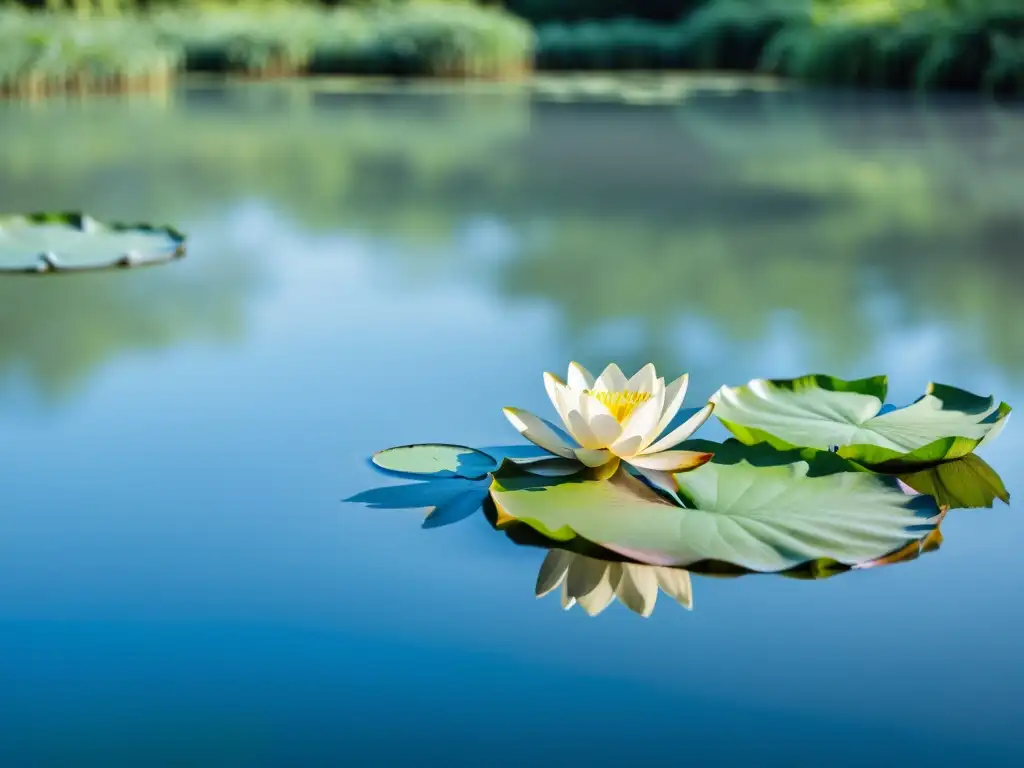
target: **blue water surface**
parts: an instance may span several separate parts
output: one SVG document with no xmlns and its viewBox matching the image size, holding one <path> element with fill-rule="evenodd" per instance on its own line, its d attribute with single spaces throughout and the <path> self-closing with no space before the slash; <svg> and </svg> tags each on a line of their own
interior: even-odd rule
<svg viewBox="0 0 1024 768">
<path fill-rule="evenodd" d="M 341 500 L 390 481 L 373 473 L 365 457 L 385 446 L 434 441 L 496 446 L 517 440 L 500 409 L 511 404 L 551 416 L 540 373 L 613 360 L 630 369 L 652 360 L 666 377 L 691 372 L 690 406 L 726 383 L 820 371 L 850 378 L 888 372 L 892 402 L 910 402 L 931 379 L 1023 404 L 1024 114 L 983 104 L 800 93 L 702 93 L 660 106 L 537 99 L 523 93 L 334 92 L 325 84 L 277 85 L 186 88 L 166 100 L 0 105 L 0 206 L 7 210 L 86 209 L 99 217 L 172 223 L 189 233 L 189 258 L 166 267 L 61 278 L 2 278 L 0 303 L 0 766 L 531 764 L 862 765 L 1017 765 L 1024 756 L 1024 666 L 1020 654 L 1023 523 L 1013 506 L 950 513 L 941 549 L 912 563 L 806 582 L 773 577 L 693 578 L 694 609 L 688 612 L 663 595 L 649 620 L 615 603 L 597 618 L 532 593 L 543 550 L 518 547 L 480 518 L 422 531 L 423 510 L 376 510 Z M 1018 495 L 1023 438 L 1013 419 L 984 455 Z M 714 423 L 701 436 L 725 437 Z"/>
</svg>

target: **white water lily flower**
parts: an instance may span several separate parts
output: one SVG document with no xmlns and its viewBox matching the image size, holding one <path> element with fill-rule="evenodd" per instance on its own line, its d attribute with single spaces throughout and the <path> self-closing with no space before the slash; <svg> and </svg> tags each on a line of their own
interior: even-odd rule
<svg viewBox="0 0 1024 768">
<path fill-rule="evenodd" d="M 537 598 L 542 597 L 561 586 L 562 605 L 566 610 L 578 603 L 590 617 L 601 613 L 616 597 L 631 610 L 644 617 L 651 616 L 657 599 L 659 588 L 688 610 L 692 609 L 693 599 L 689 572 L 680 569 L 629 563 L 608 562 L 562 550 L 554 549 L 549 551 L 539 571 L 536 587 Z"/>
<path fill-rule="evenodd" d="M 542 448 L 565 458 L 576 459 L 589 467 L 599 467 L 617 458 L 627 462 L 644 474 L 678 472 L 694 468 L 708 461 L 712 454 L 670 449 L 689 438 L 709 417 L 715 405 L 709 403 L 680 426 L 658 439 L 677 415 L 686 393 L 689 376 L 685 374 L 666 386 L 664 379 L 657 377 L 655 367 L 649 363 L 628 380 L 617 365 L 611 363 L 597 379 L 577 363 L 570 363 L 566 383 L 550 372 L 543 375 L 547 392 L 567 431 L 578 442 L 577 446 L 570 445 L 541 419 L 526 410 L 505 407 L 504 413 L 512 424 L 524 437 Z"/>
</svg>

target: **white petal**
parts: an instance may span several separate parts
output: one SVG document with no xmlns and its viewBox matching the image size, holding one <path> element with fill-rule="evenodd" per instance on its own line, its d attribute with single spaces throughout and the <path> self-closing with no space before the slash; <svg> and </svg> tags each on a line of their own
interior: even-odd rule
<svg viewBox="0 0 1024 768">
<path fill-rule="evenodd" d="M 570 435 L 579 442 L 580 438 L 574 431 L 570 413 L 576 408 L 576 399 L 572 394 L 569 388 L 562 383 L 557 377 L 549 373 L 545 373 L 545 386 L 563 425 Z M 589 435 L 589 430 L 584 433 Z"/>
<path fill-rule="evenodd" d="M 593 388 L 595 384 L 595 378 L 588 370 L 576 362 L 572 362 L 569 366 L 567 380 L 567 384 L 570 389 L 578 391 Z"/>
<path fill-rule="evenodd" d="M 629 391 L 653 393 L 655 383 L 657 379 L 656 370 L 654 364 L 648 363 L 629 379 L 624 388 Z"/>
<path fill-rule="evenodd" d="M 594 391 L 602 391 L 617 392 L 625 390 L 627 381 L 625 376 L 621 370 L 616 364 L 613 363 L 608 365 L 598 378 L 593 387 Z"/>
<path fill-rule="evenodd" d="M 645 455 L 664 451 L 673 447 L 687 439 L 708 420 L 714 408 L 714 403 L 709 403 L 674 430 L 640 452 Z"/>
<path fill-rule="evenodd" d="M 621 435 L 611 447 L 612 451 L 623 458 L 627 458 L 638 452 L 643 445 L 650 442 L 651 436 L 656 427 L 663 409 L 664 393 L 660 386 L 655 385 L 656 388 L 652 398 L 635 408 L 623 425 Z"/>
<path fill-rule="evenodd" d="M 569 596 L 568 589 L 568 581 L 562 581 L 561 598 L 561 602 L 564 610 L 569 610 L 576 602 L 575 598 Z"/>
<path fill-rule="evenodd" d="M 578 408 L 578 403 L 570 407 L 566 424 L 571 434 L 583 448 L 593 450 L 603 449 L 604 443 L 597 439 L 590 429 L 587 419 L 584 415 Z M 571 399 L 572 393 L 566 389 L 566 397 Z"/>
<path fill-rule="evenodd" d="M 622 427 L 604 404 L 594 396 L 586 393 L 580 393 L 579 402 L 579 409 L 586 421 L 588 427 L 598 444 L 593 447 L 605 447 L 611 445 L 621 435 Z"/>
<path fill-rule="evenodd" d="M 693 600 L 690 575 L 688 571 L 672 568 L 660 567 L 655 569 L 658 582 L 662 590 L 687 609 L 692 610 Z"/>
<path fill-rule="evenodd" d="M 566 458 L 574 458 L 573 449 L 556 433 L 540 419 L 528 411 L 515 408 L 504 408 L 503 411 L 510 422 L 524 437 L 540 447 L 551 452 Z"/>
<path fill-rule="evenodd" d="M 683 403 L 688 387 L 688 374 L 684 374 L 668 385 L 665 391 L 662 415 L 655 430 L 650 434 L 648 442 L 641 447 L 640 451 L 646 449 L 669 425 L 676 416 Z"/>
<path fill-rule="evenodd" d="M 535 593 L 538 598 L 546 595 L 561 585 L 565 579 L 573 554 L 561 549 L 551 549 L 548 553 L 543 562 L 539 571 L 535 589 Z"/>
<path fill-rule="evenodd" d="M 619 600 L 629 608 L 644 617 L 649 617 L 654 609 L 658 592 L 658 579 L 654 568 L 650 566 L 627 564 L 622 564 L 622 575 L 616 589 L 616 594 Z"/>
<path fill-rule="evenodd" d="M 608 449 L 593 450 L 580 448 L 574 451 L 576 458 L 582 463 L 589 467 L 598 467 L 602 466 L 615 457 Z"/>
<path fill-rule="evenodd" d="M 560 411 L 558 399 L 558 391 L 565 388 L 565 384 L 555 375 L 549 372 L 545 372 L 543 376 L 546 391 L 556 411 L 564 421 L 564 417 Z"/>
<path fill-rule="evenodd" d="M 696 468 L 706 463 L 713 457 L 712 453 L 676 450 L 631 457 L 628 462 L 637 468 L 654 470 L 666 472 L 680 472 Z"/>
<path fill-rule="evenodd" d="M 568 595 L 575 598 L 576 602 L 591 616 L 595 616 L 602 612 L 614 599 L 616 587 L 621 575 L 621 569 L 617 563 L 609 563 L 583 556 L 577 556 L 571 564 L 566 581 Z"/>
</svg>

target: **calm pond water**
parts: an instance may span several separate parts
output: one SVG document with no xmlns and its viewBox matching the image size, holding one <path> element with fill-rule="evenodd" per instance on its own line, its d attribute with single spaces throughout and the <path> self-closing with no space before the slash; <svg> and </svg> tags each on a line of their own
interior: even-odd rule
<svg viewBox="0 0 1024 768">
<path fill-rule="evenodd" d="M 1024 584 L 1024 523 L 1012 506 L 950 513 L 941 549 L 909 564 L 806 582 L 768 576 L 723 580 L 694 575 L 692 612 L 663 595 L 649 620 L 615 603 L 597 618 L 532 593 L 544 551 L 516 546 L 480 517 L 423 531 L 421 510 L 378 510 L 341 500 L 391 481 L 373 473 L 365 458 L 384 446 L 435 440 L 485 446 L 517 441 L 500 408 L 512 404 L 549 414 L 540 374 L 576 359 L 595 369 L 612 359 L 630 369 L 652 360 L 667 377 L 691 372 L 690 406 L 724 383 L 818 371 L 849 377 L 889 373 L 891 400 L 909 402 L 933 379 L 1024 405 L 1024 113 L 964 102 L 917 103 L 898 97 L 683 89 L 667 103 L 491 91 L 344 90 L 326 84 L 188 87 L 163 100 L 94 99 L 80 104 L 0 104 L 0 210 L 85 209 L 102 218 L 175 224 L 190 235 L 189 258 L 164 268 L 73 277 L 0 279 L 0 761 L 5 766 L 413 764 L 437 760 L 480 765 L 678 761 L 701 765 L 1017 764 L 1024 757 L 1020 597 Z M 1024 437 L 1013 420 L 984 456 L 1018 495 Z"/>
</svg>

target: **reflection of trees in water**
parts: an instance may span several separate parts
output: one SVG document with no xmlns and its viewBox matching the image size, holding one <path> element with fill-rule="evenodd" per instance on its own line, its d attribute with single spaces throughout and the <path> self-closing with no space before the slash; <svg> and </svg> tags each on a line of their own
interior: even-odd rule
<svg viewBox="0 0 1024 768">
<path fill-rule="evenodd" d="M 230 258 L 217 265 L 179 263 L 135 271 L 100 272 L 69 276 L 44 277 L 0 276 L 0 376 L 26 376 L 41 395 L 50 398 L 64 396 L 101 365 L 124 352 L 162 349 L 190 339 L 237 340 L 244 332 L 243 302 L 252 290 L 256 275 L 251 262 Z"/>
<path fill-rule="evenodd" d="M 492 184 L 497 176 L 489 170 L 489 159 L 502 142 L 526 129 L 528 115 L 523 98 L 474 100 L 456 96 L 398 98 L 362 93 L 343 98 L 324 90 L 259 84 L 238 88 L 191 88 L 165 103 L 88 100 L 82 103 L 0 104 L 0 172 L 6 182 L 0 190 L 0 208 L 87 207 L 97 215 L 155 215 L 168 220 L 190 219 L 234 204 L 238 199 L 261 198 L 310 226 L 362 228 L 365 214 L 374 215 L 393 188 L 420 199 L 421 205 L 388 213 L 416 235 L 437 237 L 438 216 L 420 213 L 433 190 L 450 181 L 469 183 L 483 173 Z"/>
<path fill-rule="evenodd" d="M 772 316 L 780 310 L 794 311 L 823 366 L 857 358 L 872 347 L 871 332 L 892 319 L 872 317 L 865 300 L 878 288 L 865 282 L 874 278 L 898 300 L 906 320 L 936 322 L 952 330 L 964 328 L 983 338 L 986 349 L 966 351 L 988 356 L 1013 375 L 1022 371 L 1024 311 L 1014 297 L 1023 282 L 1018 256 L 1024 246 L 1024 188 L 1012 185 L 1024 162 L 1019 136 L 1024 119 L 982 108 L 917 109 L 908 105 L 833 104 L 822 110 L 815 97 L 784 95 L 688 104 L 676 110 L 676 144 L 658 138 L 650 125 L 639 136 L 617 127 L 624 137 L 579 146 L 564 156 L 574 164 L 561 177 L 538 182 L 546 193 L 554 186 L 574 215 L 549 219 L 547 231 L 507 273 L 505 286 L 516 294 L 547 296 L 565 308 L 570 332 L 580 332 L 611 314 L 643 318 L 655 354 L 667 345 L 657 337 L 681 311 L 706 316 L 734 341 L 762 338 Z M 615 215 L 616 168 L 647 167 L 646 175 L 627 175 L 628 203 Z M 645 207 L 643 198 L 660 183 L 657 200 Z M 553 163 L 527 164 L 543 175 Z M 654 160 L 660 150 L 664 169 L 659 175 Z M 535 152 L 542 159 L 552 151 L 546 145 Z M 576 197 L 568 180 L 585 192 Z M 604 190 L 606 204 L 594 192 Z"/>
<path fill-rule="evenodd" d="M 822 366 L 836 367 L 871 350 L 873 331 L 888 320 L 871 316 L 865 302 L 881 283 L 897 300 L 906 319 L 964 327 L 984 338 L 985 354 L 1011 374 L 1023 371 L 1024 311 L 1015 299 L 1022 277 L 1016 256 L 1024 245 L 1022 115 L 979 105 L 910 103 L 905 97 L 788 93 L 694 96 L 675 107 L 626 107 L 608 104 L 532 104 L 522 94 L 408 96 L 369 93 L 338 95 L 327 84 L 260 85 L 227 89 L 190 89 L 161 107 L 97 100 L 80 106 L 0 105 L 0 208 L 85 207 L 102 216 L 182 221 L 246 198 L 260 198 L 310 226 L 385 234 L 392 239 L 448 245 L 465 222 L 478 213 L 496 216 L 522 234 L 519 257 L 498 272 L 501 291 L 544 297 L 563 310 L 567 329 L 575 338 L 608 317 L 637 318 L 648 334 L 637 356 L 670 362 L 668 328 L 681 313 L 703 316 L 730 339 L 757 343 L 780 310 L 794 313 Z M 408 258 L 444 258 L 450 248 L 408 249 Z"/>
</svg>

